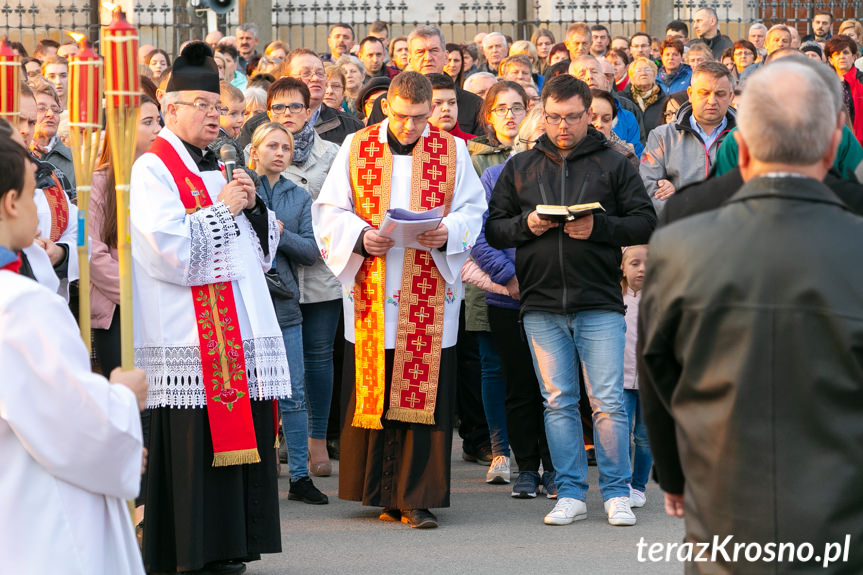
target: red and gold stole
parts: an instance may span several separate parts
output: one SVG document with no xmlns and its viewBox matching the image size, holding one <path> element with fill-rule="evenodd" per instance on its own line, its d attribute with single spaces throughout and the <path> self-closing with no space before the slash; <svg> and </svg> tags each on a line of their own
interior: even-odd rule
<svg viewBox="0 0 863 575">
<path fill-rule="evenodd" d="M 433 425 L 439 372 L 444 313 L 445 281 L 437 269 L 429 251 L 405 249 L 393 371 L 387 419 Z M 355 360 L 356 374 L 356 405 L 352 426 L 380 430 L 385 388 L 385 345 L 384 340 L 385 258 L 366 258 L 357 274 L 354 293 Z M 371 225 L 377 228 L 388 208 L 391 183 L 392 155 L 388 145 L 380 142 L 380 124 L 359 131 L 352 140 L 350 154 L 350 173 L 356 213 Z M 455 185 L 456 147 L 452 136 L 429 126 L 429 134 L 417 143 L 412 154 L 411 196 L 410 209 L 416 211 L 432 209 L 442 204 L 449 210 Z"/>
<path fill-rule="evenodd" d="M 50 238 L 52 242 L 57 242 L 68 226 L 69 220 L 69 211 L 66 194 L 53 172 L 52 175 L 53 185 L 43 188 L 43 192 L 47 201 L 51 214 L 51 223 Z"/>
<path fill-rule="evenodd" d="M 207 391 L 207 412 L 214 450 L 213 466 L 226 466 L 260 462 L 253 424 L 242 338 L 231 281 L 216 283 L 191 287 L 197 323 L 203 378 L 202 383 Z M 149 151 L 161 159 L 174 179 L 187 215 L 213 204 L 202 178 L 188 169 L 172 145 L 162 138 L 157 137 Z"/>
</svg>

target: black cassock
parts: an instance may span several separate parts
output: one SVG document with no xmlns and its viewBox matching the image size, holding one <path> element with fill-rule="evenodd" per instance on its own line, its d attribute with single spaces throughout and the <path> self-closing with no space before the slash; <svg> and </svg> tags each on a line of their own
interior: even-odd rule
<svg viewBox="0 0 863 575">
<path fill-rule="evenodd" d="M 342 396 L 346 402 L 342 410 L 341 450 L 339 472 L 339 499 L 361 501 L 363 505 L 403 509 L 450 507 L 450 477 L 453 419 L 456 389 L 456 354 L 454 346 L 442 350 L 436 403 L 434 415 L 435 425 L 400 422 L 386 419 L 395 350 L 386 349 L 386 390 L 384 404 L 383 430 L 375 430 L 353 427 L 351 423 L 355 407 L 355 365 L 354 344 L 345 342 Z"/>
<path fill-rule="evenodd" d="M 232 560 L 252 561 L 260 558 L 260 554 L 281 552 L 276 453 L 274 446 L 275 432 L 273 401 L 251 401 L 252 413 L 260 463 L 213 468 L 213 446 L 206 409 L 151 408 L 147 491 L 143 539 L 143 559 L 147 572 L 170 572 L 200 569 L 208 562 Z"/>
</svg>

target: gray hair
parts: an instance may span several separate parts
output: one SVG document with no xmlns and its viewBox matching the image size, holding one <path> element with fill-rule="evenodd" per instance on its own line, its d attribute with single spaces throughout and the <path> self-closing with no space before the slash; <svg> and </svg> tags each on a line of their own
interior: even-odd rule
<svg viewBox="0 0 863 575">
<path fill-rule="evenodd" d="M 767 29 L 766 25 L 760 22 L 756 22 L 751 25 L 750 24 L 749 31 L 756 30 L 760 29 L 765 31 L 766 34 Z"/>
<path fill-rule="evenodd" d="M 266 106 L 267 95 L 264 89 L 257 87 L 248 87 L 244 93 L 244 102 L 246 106 L 253 102 L 257 105 Z"/>
<path fill-rule="evenodd" d="M 259 30 L 257 25 L 253 23 L 245 23 L 237 26 L 236 31 L 240 31 L 247 32 L 251 33 L 254 37 L 259 38 Z"/>
<path fill-rule="evenodd" d="M 430 38 L 435 37 L 439 38 L 442 47 L 444 47 L 446 43 L 443 32 L 439 28 L 432 26 L 420 26 L 413 29 L 408 36 L 408 42 L 409 46 L 413 39 L 418 37 L 427 39 Z"/>
<path fill-rule="evenodd" d="M 842 93 L 836 74 L 823 65 L 800 56 L 790 56 L 766 65 L 749 79 L 739 103 L 738 128 L 752 155 L 758 161 L 806 166 L 814 164 L 825 156 L 838 123 L 838 118 L 841 111 Z"/>
<path fill-rule="evenodd" d="M 365 76 L 367 72 L 365 67 L 361 61 L 355 56 L 347 54 L 340 56 L 340 58 L 334 63 L 338 66 L 343 67 L 347 64 L 353 65 L 358 68 L 361 73 Z"/>
<path fill-rule="evenodd" d="M 482 44 L 484 48 L 488 45 L 489 41 L 496 38 L 500 38 L 504 41 L 504 46 L 509 46 L 505 36 L 500 32 L 495 31 L 487 34 L 482 40 Z"/>
<path fill-rule="evenodd" d="M 485 78 L 494 80 L 496 83 L 497 79 L 495 75 L 488 72 L 475 72 L 469 76 L 465 79 L 463 89 L 466 91 L 471 91 L 470 88 L 475 81 L 481 79 Z"/>
</svg>

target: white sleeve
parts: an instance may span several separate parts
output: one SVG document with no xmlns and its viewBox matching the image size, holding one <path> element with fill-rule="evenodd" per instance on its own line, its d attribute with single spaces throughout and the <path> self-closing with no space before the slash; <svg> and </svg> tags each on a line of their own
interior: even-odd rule
<svg viewBox="0 0 863 575">
<path fill-rule="evenodd" d="M 41 289 L 29 291 L 17 299 L 6 309 L 0 310 L 0 362 L 5 374 L 0 380 L 0 415 L 33 458 L 49 473 L 64 481 L 91 492 L 131 500 L 138 494 L 141 468 L 142 438 L 138 408 L 134 394 L 124 386 L 111 384 L 90 370 L 89 356 L 83 344 L 77 326 L 61 298 Z"/>
<path fill-rule="evenodd" d="M 68 225 L 56 243 L 66 245 L 68 253 L 67 276 L 68 281 L 71 282 L 79 279 L 79 258 L 77 249 L 78 241 L 78 232 L 79 226 L 77 206 L 73 204 L 66 198 L 69 217 Z"/>
<path fill-rule="evenodd" d="M 238 242 L 238 230 L 234 218 L 224 203 L 220 202 L 187 215 L 171 176 L 162 163 L 153 154 L 144 154 L 133 166 L 131 179 L 130 220 L 133 257 L 154 279 L 185 286 L 202 285 L 239 279 L 244 275 Z"/>
<path fill-rule="evenodd" d="M 349 153 L 353 135 L 348 135 L 335 158 L 320 192 L 311 209 L 315 238 L 323 259 L 332 272 L 342 284 L 351 284 L 364 260 L 363 256 L 353 251 L 362 230 L 371 225 L 355 213 L 349 171 Z"/>
<path fill-rule="evenodd" d="M 432 257 L 446 283 L 455 283 L 460 276 L 461 271 L 482 228 L 482 217 L 487 208 L 484 189 L 470 159 L 466 146 L 461 139 L 456 138 L 457 159 L 456 166 L 456 185 L 449 213 L 441 220 L 448 230 L 448 238 L 446 246 L 446 252 L 436 249 L 431 250 Z"/>
</svg>

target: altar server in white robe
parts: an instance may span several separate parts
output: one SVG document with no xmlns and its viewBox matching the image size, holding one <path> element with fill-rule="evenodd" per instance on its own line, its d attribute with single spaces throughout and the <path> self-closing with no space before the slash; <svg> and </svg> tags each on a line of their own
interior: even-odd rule
<svg viewBox="0 0 863 575">
<path fill-rule="evenodd" d="M 164 572 L 204 570 L 225 573 L 242 572 L 245 562 L 258 559 L 262 553 L 281 552 L 273 400 L 290 394 L 290 380 L 284 345 L 263 272 L 271 267 L 280 232 L 274 215 L 257 196 L 251 178 L 242 170 L 234 170 L 229 184 L 208 145 L 219 136 L 220 101 L 218 70 L 208 45 L 193 41 L 175 61 L 161 106 L 166 124 L 150 149 L 133 164 L 130 202 L 133 268 L 135 363 L 146 371 L 150 386 L 147 404 L 152 414 L 148 442 L 152 462 L 148 469 L 143 540 L 144 563 L 148 571 Z"/>
<path fill-rule="evenodd" d="M 432 92 L 430 81 L 416 72 L 404 72 L 393 80 L 382 108 L 389 119 L 346 137 L 312 210 L 315 235 L 325 262 L 343 285 L 346 341 L 343 394 L 349 401 L 342 428 L 339 497 L 385 508 L 381 520 L 399 520 L 415 528 L 436 527 L 438 522 L 429 509 L 450 506 L 450 453 L 455 402 L 455 349 L 462 296 L 461 269 L 482 226 L 482 216 L 486 208 L 485 195 L 463 142 L 428 125 Z M 443 206 L 446 212 L 437 228 L 421 235 L 416 249 L 403 249 L 378 233 L 384 212 L 395 207 L 423 212 Z"/>
<path fill-rule="evenodd" d="M 0 133 L 0 235 L 0 367 L 0 452 L 4 458 L 0 470 L 0 572 L 20 575 L 56 573 L 75 575 L 144 573 L 126 502 L 138 493 L 143 452 L 139 414 L 146 397 L 147 384 L 143 371 L 113 372 L 110 381 L 90 371 L 89 356 L 65 301 L 42 285 L 17 273 L 20 263 L 18 251 L 32 243 L 39 222 L 35 200 L 35 165 L 24 148 L 2 133 L 10 127 L 3 121 Z"/>
</svg>

